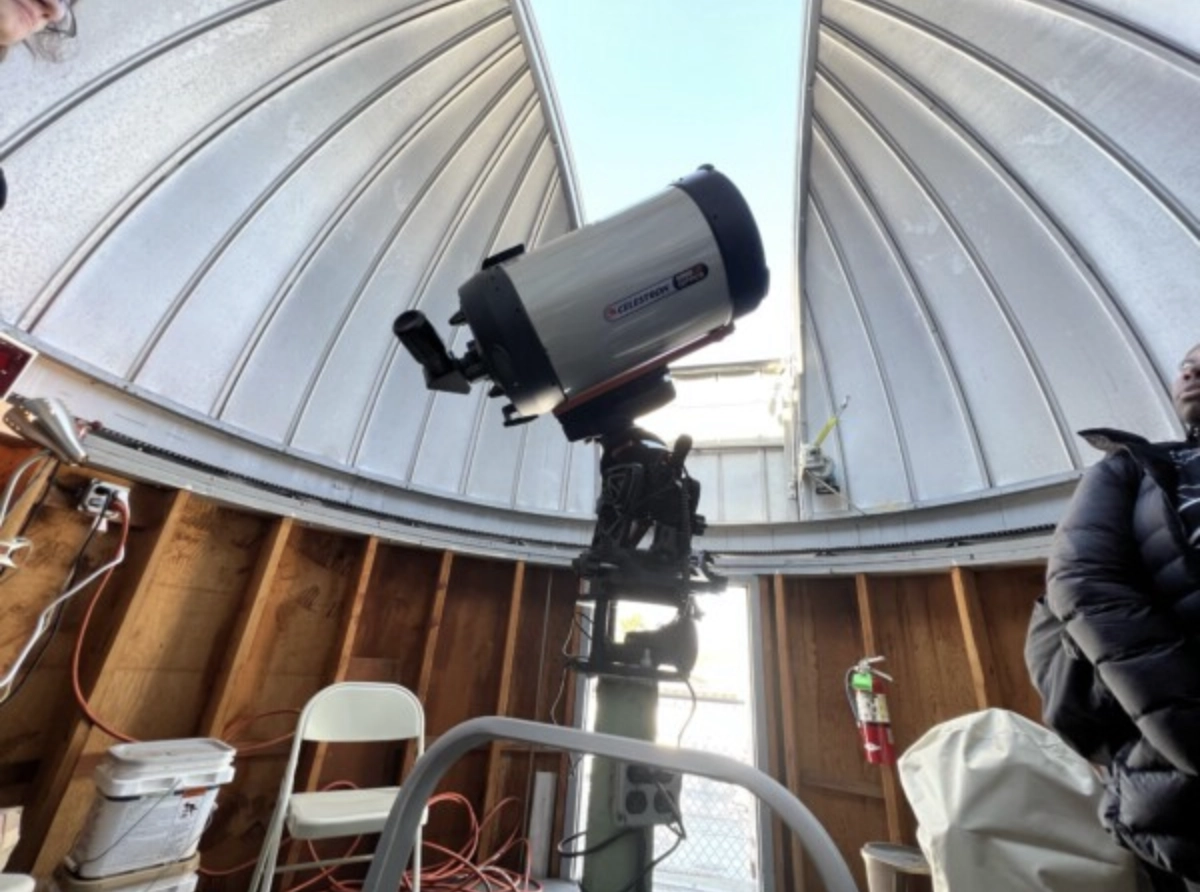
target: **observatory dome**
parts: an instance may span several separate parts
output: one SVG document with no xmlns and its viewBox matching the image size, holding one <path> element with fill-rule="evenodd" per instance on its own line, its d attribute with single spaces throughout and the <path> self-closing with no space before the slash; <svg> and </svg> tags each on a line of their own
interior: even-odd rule
<svg viewBox="0 0 1200 892">
<path fill-rule="evenodd" d="M 16 53 L 3 65 L 0 152 L 11 194 L 0 220 L 0 317 L 6 331 L 42 353 L 23 385 L 103 425 L 91 438 L 93 459 L 110 467 L 409 541 L 565 562 L 589 536 L 597 490 L 597 451 L 568 442 L 551 419 L 508 431 L 486 395 L 430 395 L 390 332 L 398 312 L 419 307 L 447 336 L 457 288 L 490 254 L 519 242 L 534 248 L 581 225 L 579 191 L 549 68 L 527 0 L 355 0 L 207 0 L 133 8 L 116 0 L 89 0 L 87 37 L 62 67 Z M 782 433 L 766 442 L 701 444 L 692 461 L 712 524 L 706 545 L 745 569 L 842 560 L 977 537 L 983 548 L 1038 551 L 1081 470 L 1096 458 L 1074 435 L 1079 428 L 1120 425 L 1157 438 L 1178 433 L 1166 388 L 1176 361 L 1196 340 L 1194 283 L 1200 280 L 1200 167 L 1191 162 L 1200 25 L 1187 2 L 968 0 L 827 0 L 810 5 L 801 70 L 778 72 L 800 83 L 795 243 L 799 356 L 783 358 Z M 845 403 L 822 448 L 828 480 L 809 472 L 813 440 Z M 762 372 L 726 367 L 712 378 Z"/>
</svg>

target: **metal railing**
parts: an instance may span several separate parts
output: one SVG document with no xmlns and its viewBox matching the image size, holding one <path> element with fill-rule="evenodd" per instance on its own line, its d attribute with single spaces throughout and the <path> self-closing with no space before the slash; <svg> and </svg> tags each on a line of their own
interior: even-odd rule
<svg viewBox="0 0 1200 892">
<path fill-rule="evenodd" d="M 642 741 L 502 717 L 481 717 L 459 724 L 441 736 L 415 764 L 392 807 L 363 888 L 364 892 L 392 892 L 399 887 L 412 852 L 415 835 L 424 807 L 444 774 L 467 752 L 496 740 L 512 740 L 569 752 L 591 754 L 714 779 L 743 787 L 764 802 L 799 838 L 828 892 L 859 892 L 848 867 L 828 833 L 807 807 L 777 782 L 759 770 L 723 756 L 656 745 Z"/>
</svg>

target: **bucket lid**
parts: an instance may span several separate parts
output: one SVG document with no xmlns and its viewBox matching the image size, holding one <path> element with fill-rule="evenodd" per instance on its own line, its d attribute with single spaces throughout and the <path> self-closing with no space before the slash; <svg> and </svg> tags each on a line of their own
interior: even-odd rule
<svg viewBox="0 0 1200 892">
<path fill-rule="evenodd" d="M 184 765 L 220 765 L 231 762 L 236 752 L 234 748 L 218 740 L 209 738 L 193 738 L 118 744 L 109 748 L 108 755 L 123 768 L 134 769 L 159 769 L 170 766 L 177 767 Z"/>
<path fill-rule="evenodd" d="M 904 873 L 919 875 L 930 875 L 931 871 L 929 865 L 920 849 L 888 843 L 875 842 L 865 844 L 862 849 L 863 858 L 880 862 L 892 867 Z"/>
</svg>

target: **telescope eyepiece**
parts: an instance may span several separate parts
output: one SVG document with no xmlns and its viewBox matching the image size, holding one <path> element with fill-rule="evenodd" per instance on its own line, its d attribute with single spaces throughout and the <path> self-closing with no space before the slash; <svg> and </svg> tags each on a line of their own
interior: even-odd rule
<svg viewBox="0 0 1200 892">
<path fill-rule="evenodd" d="M 464 374 L 460 364 L 448 351 L 443 341 L 425 315 L 420 310 L 408 310 L 399 315 L 393 325 L 393 332 L 405 348 L 423 368 L 427 386 L 431 389 L 464 394 L 470 392 L 470 383 Z"/>
</svg>

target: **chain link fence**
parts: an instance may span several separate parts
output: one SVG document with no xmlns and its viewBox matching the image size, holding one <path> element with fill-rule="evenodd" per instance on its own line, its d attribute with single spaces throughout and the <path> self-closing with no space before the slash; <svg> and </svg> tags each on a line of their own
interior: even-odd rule
<svg viewBox="0 0 1200 892">
<path fill-rule="evenodd" d="M 760 889 L 757 834 L 757 805 L 754 797 L 743 789 L 703 778 L 683 776 L 680 807 L 687 836 L 654 872 L 655 892 L 675 892 L 679 890 L 701 890 L 705 892 L 756 892 Z M 750 704 L 743 699 L 702 696 L 681 742 L 687 747 L 726 756 L 753 765 L 753 719 Z M 661 691 L 658 716 L 660 742 L 673 744 L 691 709 L 691 700 L 685 690 L 682 695 L 665 685 Z M 677 842 L 676 834 L 665 826 L 655 829 L 655 858 L 662 856 Z"/>
</svg>

